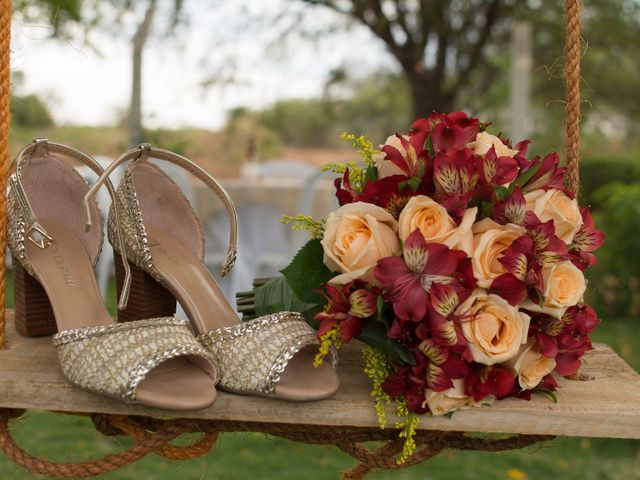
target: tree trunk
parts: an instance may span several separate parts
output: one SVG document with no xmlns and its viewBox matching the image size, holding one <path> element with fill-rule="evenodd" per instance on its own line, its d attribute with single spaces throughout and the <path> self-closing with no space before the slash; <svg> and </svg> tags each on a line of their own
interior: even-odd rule
<svg viewBox="0 0 640 480">
<path fill-rule="evenodd" d="M 434 112 L 448 113 L 454 109 L 453 100 L 453 95 L 449 92 L 445 92 L 440 82 L 434 81 L 430 77 L 428 72 L 425 71 L 421 72 L 406 72 L 410 87 L 412 99 L 414 118 L 423 118 Z"/>
<path fill-rule="evenodd" d="M 130 145 L 138 145 L 144 141 L 144 135 L 142 123 L 142 56 L 144 48 L 150 32 L 156 8 L 156 0 L 151 0 L 145 13 L 144 20 L 140 23 L 132 41 L 132 87 L 130 111 L 129 122 L 129 137 Z"/>
</svg>

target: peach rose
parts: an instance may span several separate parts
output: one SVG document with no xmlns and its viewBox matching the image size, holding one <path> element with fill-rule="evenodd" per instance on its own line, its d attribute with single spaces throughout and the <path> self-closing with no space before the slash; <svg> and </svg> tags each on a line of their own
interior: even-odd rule
<svg viewBox="0 0 640 480">
<path fill-rule="evenodd" d="M 506 270 L 499 260 L 514 241 L 524 234 L 524 228 L 514 224 L 501 225 L 488 218 L 486 218 L 473 225 L 473 251 L 471 256 L 474 275 L 477 280 L 477 285 L 482 288 L 489 288 L 493 280 L 506 272 Z"/>
<path fill-rule="evenodd" d="M 492 146 L 495 148 L 496 155 L 499 157 L 505 156 L 512 157 L 518 153 L 518 150 L 514 150 L 507 147 L 498 137 L 485 132 L 480 132 L 476 137 L 475 141 L 468 144 L 468 147 L 473 149 L 475 154 L 484 155 L 489 151 Z"/>
<path fill-rule="evenodd" d="M 544 290 L 543 294 L 544 302 L 542 306 L 528 300 L 523 303 L 523 308 L 533 311 L 545 313 L 556 318 L 561 318 L 567 308 L 575 305 L 581 302 L 586 289 L 586 281 L 582 272 L 571 261 L 565 261 L 542 268 Z"/>
<path fill-rule="evenodd" d="M 577 200 L 569 198 L 564 192 L 556 189 L 551 189 L 547 191 L 541 190 L 535 190 L 525 194 L 526 208 L 534 212 L 542 222 L 553 220 L 557 236 L 568 244 L 572 242 L 575 235 L 580 229 L 583 223 Z"/>
<path fill-rule="evenodd" d="M 524 389 L 533 389 L 541 382 L 544 377 L 552 372 L 556 365 L 555 359 L 546 357 L 531 343 L 522 347 L 519 354 L 516 357 L 506 364 L 513 372 L 517 376 L 520 387 Z"/>
<path fill-rule="evenodd" d="M 345 205 L 329 214 L 326 222 L 324 237 L 321 242 L 324 249 L 324 263 L 332 271 L 343 272 L 330 281 L 335 284 L 344 284 L 358 278 L 374 281 L 371 272 L 379 259 L 400 253 L 401 247 L 397 234 L 397 222 L 390 214 L 380 207 L 365 202 L 358 202 Z"/>
<path fill-rule="evenodd" d="M 477 208 L 467 209 L 460 224 L 456 225 L 455 221 L 450 217 L 446 209 L 441 205 L 427 196 L 419 195 L 410 199 L 400 214 L 398 222 L 400 239 L 404 242 L 414 230 L 419 229 L 425 240 L 430 243 L 442 243 L 453 249 L 463 250 L 469 255 L 471 254 L 473 239 L 471 230 L 477 214 Z"/>
<path fill-rule="evenodd" d="M 505 362 L 518 354 L 521 345 L 527 342 L 530 317 L 511 305 L 500 296 L 488 293 L 484 290 L 478 288 L 462 305 L 457 308 L 456 313 L 464 316 L 461 325 L 463 334 L 469 343 L 469 347 L 474 361 L 487 365 Z"/>
<path fill-rule="evenodd" d="M 380 179 L 395 175 L 406 175 L 405 172 L 391 161 L 385 159 L 385 153 L 381 153 L 375 156 L 376 166 L 378 170 L 378 175 Z M 387 145 L 396 148 L 400 153 L 409 166 L 412 162 L 411 158 L 404 148 L 400 140 L 396 135 L 392 135 L 387 138 L 384 145 L 379 146 L 382 148 Z M 402 137 L 408 141 L 410 137 L 406 135 Z"/>
<path fill-rule="evenodd" d="M 464 393 L 464 381 L 461 379 L 454 379 L 452 382 L 454 386 L 446 391 L 440 392 L 435 392 L 429 389 L 426 390 L 426 404 L 434 416 L 441 416 L 457 410 L 465 410 L 472 407 L 490 403 L 494 400 L 494 396 L 487 397 L 480 402 L 476 402 L 472 397 L 468 396 Z"/>
</svg>

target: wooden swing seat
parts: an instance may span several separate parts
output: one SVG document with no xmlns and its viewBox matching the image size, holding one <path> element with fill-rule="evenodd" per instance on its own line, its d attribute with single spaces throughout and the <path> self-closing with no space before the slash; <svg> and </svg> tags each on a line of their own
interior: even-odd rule
<svg viewBox="0 0 640 480">
<path fill-rule="evenodd" d="M 263 398 L 233 395 L 221 392 L 213 406 L 204 410 L 177 412 L 124 403 L 75 388 L 62 375 L 50 337 L 25 338 L 16 333 L 13 323 L 13 312 L 9 310 L 7 318 L 7 347 L 0 351 L 0 407 L 7 408 L 128 415 L 162 418 L 186 418 L 217 421 L 271 423 L 312 426 L 345 426 L 369 429 L 378 427 L 370 393 L 370 380 L 364 376 L 359 343 L 342 347 L 339 371 L 342 387 L 333 398 L 319 402 L 295 403 Z M 452 417 L 424 417 L 418 429 L 460 432 L 503 432 L 532 435 L 580 436 L 640 439 L 640 376 L 607 345 L 596 344 L 594 350 L 586 355 L 578 380 L 561 379 L 557 404 L 543 395 L 534 395 L 531 401 L 506 399 L 491 406 L 456 412 Z M 396 418 L 389 412 L 389 424 L 392 428 Z"/>
</svg>

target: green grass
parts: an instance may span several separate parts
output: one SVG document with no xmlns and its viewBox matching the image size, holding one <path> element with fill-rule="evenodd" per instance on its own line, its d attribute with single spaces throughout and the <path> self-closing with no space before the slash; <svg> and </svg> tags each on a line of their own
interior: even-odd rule
<svg viewBox="0 0 640 480">
<path fill-rule="evenodd" d="M 551 478 L 573 480 L 640 480 L 640 441 L 576 438 L 560 438 L 542 445 L 511 452 L 492 453 L 447 451 L 429 462 L 398 472 L 376 472 L 369 477 L 375 479 L 473 480 L 495 479 L 524 480 Z M 139 462 L 102 477 L 106 480 L 128 480 L 211 479 L 227 480 L 244 479 L 336 479 L 338 473 L 353 465 L 354 461 L 334 447 L 308 446 L 258 434 L 223 434 L 212 452 L 202 458 L 184 462 L 171 462 L 153 454 Z M 116 452 L 132 444 L 129 440 L 119 437 L 104 437 L 97 433 L 88 419 L 44 412 L 30 412 L 19 420 L 12 423 L 12 428 L 19 445 L 35 455 L 59 461 L 67 461 L 89 459 Z M 604 323 L 594 334 L 594 341 L 609 343 L 628 363 L 640 370 L 640 331 L 637 320 L 612 320 Z M 0 457 L 0 479 L 23 479 L 44 478 L 25 471 L 4 457 Z M 9 276 L 7 304 L 12 306 L 11 280 Z M 110 304 L 113 309 L 113 295 L 110 295 Z"/>
</svg>

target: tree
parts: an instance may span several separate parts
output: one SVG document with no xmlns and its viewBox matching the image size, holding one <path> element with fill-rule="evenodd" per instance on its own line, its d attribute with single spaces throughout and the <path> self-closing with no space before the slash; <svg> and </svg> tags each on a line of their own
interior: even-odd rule
<svg viewBox="0 0 640 480">
<path fill-rule="evenodd" d="M 459 92 L 467 83 L 474 72 L 483 62 L 486 49 L 497 23 L 505 13 L 506 7 L 501 0 L 442 1 L 422 0 L 415 2 L 404 0 L 301 0 L 306 3 L 325 6 L 351 18 L 369 28 L 372 33 L 381 40 L 398 62 L 410 86 L 415 117 L 425 116 L 434 110 L 443 111 L 452 111 Z"/>
</svg>

